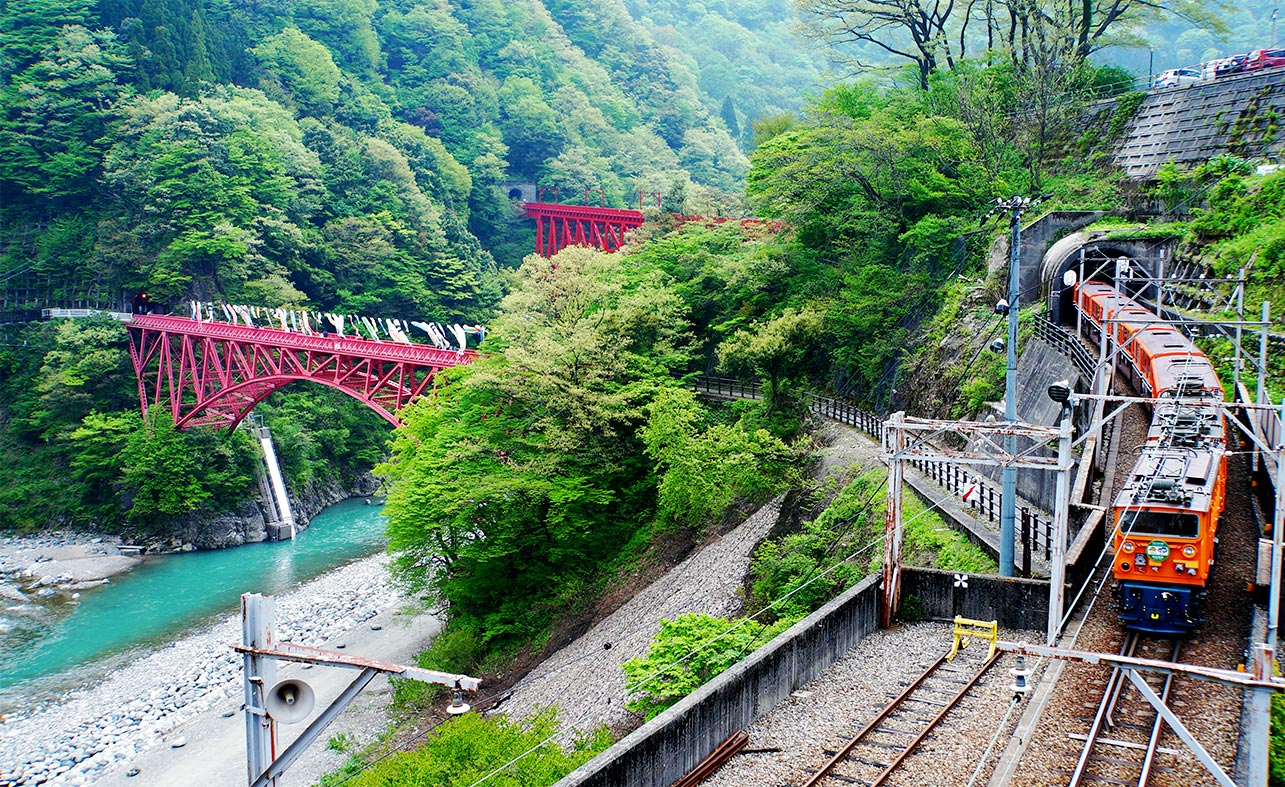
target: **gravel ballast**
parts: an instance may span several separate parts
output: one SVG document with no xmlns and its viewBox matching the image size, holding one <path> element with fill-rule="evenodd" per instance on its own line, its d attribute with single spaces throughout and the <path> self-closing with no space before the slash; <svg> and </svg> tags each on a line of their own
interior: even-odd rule
<svg viewBox="0 0 1285 787">
<path fill-rule="evenodd" d="M 746 753 L 736 755 L 705 783 L 706 787 L 801 784 L 807 780 L 875 716 L 951 646 L 951 626 L 943 623 L 921 623 L 874 633 L 816 678 L 750 726 Z M 1001 656 L 999 661 L 891 778 L 888 784 L 964 787 L 1010 707 L 1013 657 Z M 986 653 L 985 643 L 973 643 L 953 663 L 972 673 L 979 667 Z M 999 741 L 977 781 L 982 785 L 1021 709 L 1009 715 Z M 1038 633 L 1001 631 L 1001 638 L 1015 640 L 1038 638 Z"/>
</svg>

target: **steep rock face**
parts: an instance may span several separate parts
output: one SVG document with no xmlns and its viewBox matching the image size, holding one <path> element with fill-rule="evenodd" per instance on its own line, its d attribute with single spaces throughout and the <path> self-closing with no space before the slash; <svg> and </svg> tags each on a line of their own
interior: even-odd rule
<svg viewBox="0 0 1285 787">
<path fill-rule="evenodd" d="M 271 528 L 267 520 L 264 503 L 259 495 L 245 501 L 234 511 L 216 513 L 197 511 L 174 522 L 165 536 L 141 539 L 150 554 L 201 549 L 218 549 L 269 540 Z M 298 530 L 306 529 L 312 518 L 326 507 L 351 497 L 368 497 L 379 489 L 379 481 L 368 471 L 347 479 L 310 482 L 291 491 L 291 503 Z"/>
</svg>

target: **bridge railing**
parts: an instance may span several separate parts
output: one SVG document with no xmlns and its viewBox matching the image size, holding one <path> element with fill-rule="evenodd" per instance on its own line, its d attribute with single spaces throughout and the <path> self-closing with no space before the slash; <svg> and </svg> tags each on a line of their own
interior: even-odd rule
<svg viewBox="0 0 1285 787">
<path fill-rule="evenodd" d="M 1000 520 L 1002 494 L 983 477 L 971 474 L 957 465 L 941 461 L 914 459 L 908 463 L 952 495 L 961 495 L 975 484 L 978 490 L 962 503 L 969 507 L 977 518 L 995 525 Z M 862 430 L 882 443 L 886 417 L 841 400 L 806 392 L 805 399 L 810 413 Z M 1042 552 L 1046 561 L 1052 558 L 1053 523 L 1029 506 L 1019 505 L 1016 512 L 1018 536 L 1022 543 L 1023 571 L 1029 577 L 1031 570 L 1031 557 L 1034 552 Z M 726 398 L 763 399 L 764 391 L 761 383 L 721 377 L 700 376 L 691 384 L 696 392 Z"/>
</svg>

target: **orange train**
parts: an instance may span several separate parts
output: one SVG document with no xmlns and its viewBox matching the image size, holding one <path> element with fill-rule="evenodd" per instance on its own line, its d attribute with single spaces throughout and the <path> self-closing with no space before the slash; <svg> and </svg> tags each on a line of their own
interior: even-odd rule
<svg viewBox="0 0 1285 787">
<path fill-rule="evenodd" d="M 1164 635 L 1183 635 L 1200 625 L 1207 581 L 1213 564 L 1218 523 L 1226 501 L 1226 425 L 1217 404 L 1223 401 L 1223 388 L 1210 360 L 1188 337 L 1158 316 L 1109 284 L 1091 280 L 1076 286 L 1076 304 L 1083 314 L 1082 327 L 1089 339 L 1098 343 L 1105 324 L 1110 341 L 1119 351 L 1117 368 L 1143 396 L 1154 399 L 1150 429 L 1129 478 L 1113 503 L 1113 572 L 1118 581 L 1121 620 L 1127 628 Z"/>
</svg>

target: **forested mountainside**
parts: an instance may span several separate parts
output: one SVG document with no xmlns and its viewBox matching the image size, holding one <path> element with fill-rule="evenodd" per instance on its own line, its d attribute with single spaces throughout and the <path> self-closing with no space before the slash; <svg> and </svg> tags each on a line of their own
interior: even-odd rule
<svg viewBox="0 0 1285 787">
<path fill-rule="evenodd" d="M 664 21 L 638 23 L 621 2 L 387 2 L 340 0 L 247 4 L 190 0 L 11 0 L 0 6 L 4 114 L 0 131 L 0 188 L 4 189 L 0 270 L 22 267 L 74 289 L 147 289 L 156 298 L 217 297 L 277 304 L 302 303 L 340 311 L 403 310 L 437 318 L 476 316 L 496 301 L 492 258 L 514 265 L 530 247 L 530 227 L 516 221 L 503 181 L 524 180 L 559 186 L 564 194 L 598 189 L 611 205 L 633 205 L 638 191 L 668 191 L 677 183 L 707 187 L 706 205 L 724 204 L 738 192 L 748 164 L 736 138 L 760 116 L 795 108 L 816 83 L 817 69 L 797 46 L 786 46 L 785 0 L 760 4 L 736 20 L 686 11 L 680 20 L 661 7 L 646 10 Z M 741 55 L 748 52 L 789 53 L 786 63 Z M 686 54 L 658 38 L 666 35 L 687 46 Z"/>
<path fill-rule="evenodd" d="M 500 273 L 531 251 L 534 232 L 501 183 L 533 180 L 579 198 L 587 188 L 611 205 L 634 205 L 639 191 L 665 193 L 668 207 L 714 211 L 739 205 L 754 120 L 797 108 L 816 85 L 818 61 L 791 38 L 786 0 L 704 9 L 657 6 L 627 9 L 621 2 L 382 2 L 354 0 L 249 3 L 191 0 L 5 0 L 0 3 L 0 290 L 7 308 L 83 298 L 108 303 L 145 291 L 165 309 L 191 298 L 447 321 L 487 322 L 503 291 Z M 93 323 L 8 329 L 0 350 L 0 446 L 18 482 L 0 493 L 0 526 L 24 529 L 54 524 L 154 526 L 198 508 L 223 510 L 250 493 L 249 444 L 241 437 L 182 433 L 140 420 L 120 326 Z M 336 479 L 370 467 L 381 453 L 387 429 L 358 404 L 332 392 L 308 388 L 280 393 L 260 409 L 274 430 L 291 440 L 282 457 L 293 483 Z M 147 488 L 165 466 L 171 495 Z M 186 453 L 209 461 L 176 461 Z"/>
</svg>

